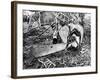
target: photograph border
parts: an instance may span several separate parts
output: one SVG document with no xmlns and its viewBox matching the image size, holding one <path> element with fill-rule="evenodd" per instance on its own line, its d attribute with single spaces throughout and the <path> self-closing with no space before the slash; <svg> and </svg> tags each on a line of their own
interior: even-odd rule
<svg viewBox="0 0 100 80">
<path fill-rule="evenodd" d="M 33 2 L 19 1 L 12 1 L 11 4 L 11 77 L 16 79 L 19 78 L 30 78 L 35 77 L 33 78 L 38 77 L 46 77 L 55 76 L 59 76 L 74 75 L 89 74 L 93 74 L 98 72 L 98 53 L 97 55 L 98 47 L 98 30 L 97 32 L 98 28 L 98 7 L 96 6 L 80 5 L 66 4 L 51 3 L 47 3 L 37 2 Z M 74 73 L 70 73 L 56 74 L 43 75 L 39 75 L 27 76 L 17 76 L 17 4 L 24 4 L 31 5 L 29 4 L 33 5 L 31 4 L 36 5 L 46 5 L 50 6 L 48 5 L 53 6 L 68 7 L 75 7 L 80 8 L 78 7 L 85 8 L 91 8 L 96 9 L 96 65 L 95 63 L 96 67 L 96 71 L 92 72 L 86 72 Z"/>
</svg>

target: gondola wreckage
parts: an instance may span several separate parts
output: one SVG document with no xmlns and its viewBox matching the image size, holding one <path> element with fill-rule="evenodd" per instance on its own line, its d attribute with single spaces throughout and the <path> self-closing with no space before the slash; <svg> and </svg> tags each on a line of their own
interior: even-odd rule
<svg viewBox="0 0 100 80">
<path fill-rule="evenodd" d="M 58 24 L 56 27 L 55 32 L 54 30 L 52 37 L 53 35 L 53 39 L 57 39 L 57 34 L 59 33 L 60 36 L 62 40 L 62 43 L 56 43 L 47 45 L 49 44 L 33 44 L 34 52 L 33 50 L 33 55 L 36 57 L 40 57 L 48 55 L 53 53 L 58 52 L 67 48 L 70 49 L 71 48 L 75 48 L 79 47 L 79 46 L 82 42 L 83 35 L 84 29 L 83 31 L 83 26 L 81 26 L 78 22 L 77 24 L 77 20 L 74 25 L 73 23 L 75 22 L 69 23 L 71 24 L 66 24 L 66 20 L 65 23 L 65 25 Z M 50 30 L 48 29 L 52 26 L 49 26 L 46 30 L 46 31 L 45 31 L 40 35 L 36 38 L 36 39 L 46 32 L 48 30 Z M 55 14 L 56 19 L 58 19 L 62 21 L 63 22 L 65 22 L 61 19 L 56 15 Z M 60 14 L 64 15 L 65 17 L 67 16 L 62 13 Z"/>
</svg>

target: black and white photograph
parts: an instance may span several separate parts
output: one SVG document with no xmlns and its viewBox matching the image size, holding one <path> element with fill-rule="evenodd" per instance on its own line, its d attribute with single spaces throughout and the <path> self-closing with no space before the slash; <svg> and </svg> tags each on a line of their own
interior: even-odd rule
<svg viewBox="0 0 100 80">
<path fill-rule="evenodd" d="M 12 21 L 12 75 L 14 78 L 31 77 L 58 76 L 63 75 L 86 74 L 97 73 L 97 7 L 95 6 L 73 5 L 63 4 L 41 3 L 29 2 L 22 2 L 18 1 L 20 2 L 13 2 L 12 5 L 12 16 L 13 14 Z"/>
<path fill-rule="evenodd" d="M 30 69 L 49 68 L 54 68 L 67 67 L 90 66 L 91 64 L 91 15 L 90 13 L 86 13 L 68 12 L 63 12 L 49 11 L 45 11 L 27 10 L 23 10 L 23 69 Z"/>
</svg>

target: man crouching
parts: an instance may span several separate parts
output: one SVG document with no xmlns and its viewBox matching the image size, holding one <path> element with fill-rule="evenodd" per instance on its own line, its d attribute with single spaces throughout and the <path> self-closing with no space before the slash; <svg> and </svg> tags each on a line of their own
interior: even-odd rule
<svg viewBox="0 0 100 80">
<path fill-rule="evenodd" d="M 79 20 L 75 19 L 72 21 L 73 22 L 69 24 L 70 32 L 69 36 L 68 37 L 67 50 L 70 51 L 68 50 L 72 51 L 75 51 L 80 50 L 82 41 L 83 39 L 84 30 L 82 25 L 80 23 L 79 25 Z"/>
</svg>

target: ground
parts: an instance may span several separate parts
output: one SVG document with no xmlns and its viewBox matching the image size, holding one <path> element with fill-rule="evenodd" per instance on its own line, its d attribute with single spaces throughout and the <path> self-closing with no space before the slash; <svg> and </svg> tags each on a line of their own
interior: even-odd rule
<svg viewBox="0 0 100 80">
<path fill-rule="evenodd" d="M 46 40 L 47 37 L 46 36 L 44 37 L 40 37 L 42 38 L 38 40 L 37 38 L 37 40 L 34 44 L 33 40 L 33 36 L 24 37 L 26 38 L 24 39 L 26 44 L 24 46 L 24 59 L 23 57 L 24 63 L 24 67 L 22 68 L 26 69 L 30 69 L 45 68 L 53 68 L 66 67 L 70 67 L 83 66 L 87 66 L 91 65 L 91 56 L 90 52 L 91 53 L 90 39 L 89 35 L 90 37 L 89 33 L 90 34 L 88 29 L 86 29 L 85 32 L 89 34 L 84 34 L 84 36 L 83 41 L 81 45 L 81 49 L 78 51 L 74 52 L 70 51 L 70 52 L 66 49 L 56 52 L 55 53 L 46 55 L 47 56 L 36 57 L 33 55 L 34 51 L 33 46 L 34 46 L 38 43 L 39 44 L 45 44 L 41 42 L 47 41 Z M 48 38 L 50 44 L 52 41 L 49 39 L 51 39 L 50 35 Z M 50 46 L 49 44 L 48 46 Z"/>
</svg>

